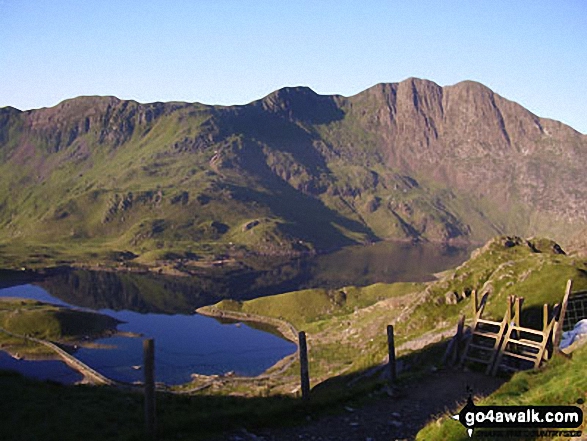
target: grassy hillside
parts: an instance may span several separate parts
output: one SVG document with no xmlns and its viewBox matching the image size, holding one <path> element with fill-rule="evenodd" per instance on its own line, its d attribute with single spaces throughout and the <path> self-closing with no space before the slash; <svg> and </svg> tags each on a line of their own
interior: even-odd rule
<svg viewBox="0 0 587 441">
<path fill-rule="evenodd" d="M 537 238 L 526 240 L 516 237 L 502 236 L 489 241 L 486 245 L 472 253 L 472 257 L 457 268 L 440 273 L 438 280 L 425 284 L 402 283 L 373 285 L 361 288 L 347 287 L 340 290 L 311 289 L 240 302 L 225 300 L 215 306 L 219 308 L 284 318 L 299 327 L 324 319 L 347 315 L 385 299 L 401 296 L 412 292 L 420 294 L 413 313 L 417 319 L 410 315 L 410 331 L 422 330 L 444 319 L 454 318 L 464 312 L 470 315 L 471 302 L 470 295 L 472 290 L 477 290 L 480 296 L 490 293 L 484 317 L 500 319 L 505 310 L 506 300 L 509 295 L 517 295 L 525 298 L 522 320 L 531 325 L 536 321 L 535 311 L 545 303 L 553 304 L 562 300 L 567 279 L 573 279 L 573 290 L 587 290 L 587 260 L 574 256 L 569 256 L 553 241 Z"/>
<path fill-rule="evenodd" d="M 0 327 L 13 334 L 34 337 L 39 339 L 66 342 L 81 341 L 88 336 L 95 337 L 103 335 L 116 329 L 118 321 L 108 316 L 100 314 L 69 309 L 42 303 L 37 301 L 5 298 L 0 298 Z M 0 347 L 12 353 L 18 353 L 22 356 L 39 356 L 53 354 L 47 348 L 0 331 Z"/>
<path fill-rule="evenodd" d="M 505 383 L 498 391 L 483 399 L 474 401 L 476 405 L 577 405 L 582 408 L 584 415 L 587 409 L 585 403 L 587 399 L 587 376 L 585 376 L 585 365 L 587 361 L 587 344 L 573 352 L 572 358 L 556 357 L 539 370 L 516 373 L 509 382 Z M 432 422 L 418 433 L 417 440 L 425 440 L 438 439 L 455 441 L 460 440 L 464 441 L 469 439 L 465 429 L 461 424 L 450 417 L 461 410 L 458 408 Z M 582 426 L 576 430 L 586 431 L 587 423 L 584 419 Z M 477 435 L 482 436 L 482 431 L 478 429 Z M 548 438 L 550 439 L 569 439 L 562 438 Z"/>
<path fill-rule="evenodd" d="M 420 285 L 415 283 L 403 283 L 387 284 L 380 283 L 364 287 L 346 287 L 339 290 L 315 289 L 310 289 L 255 299 L 243 302 L 231 300 L 224 300 L 215 305 L 220 309 L 263 315 L 283 319 L 301 329 L 308 324 L 319 321 L 347 315 L 359 309 L 372 305 L 381 300 L 401 296 L 413 291 Z"/>
<path fill-rule="evenodd" d="M 78 386 L 70 387 L 48 382 L 42 382 L 26 379 L 17 374 L 0 371 L 0 385 L 3 391 L 3 397 L 0 401 L 0 434 L 4 439 L 15 440 L 80 441 L 141 441 L 147 439 L 144 427 L 144 402 L 141 394 L 104 387 Z M 317 401 L 307 406 L 298 399 L 286 396 L 248 398 L 213 395 L 180 396 L 168 394 L 156 394 L 158 440 L 169 440 L 186 439 L 196 441 L 223 439 L 224 433 L 243 434 L 243 427 L 253 431 L 260 427 L 276 427 L 304 423 L 309 412 L 317 415 L 323 413 L 326 408 L 341 411 L 344 401 Z"/>
<path fill-rule="evenodd" d="M 375 376 L 349 387 L 349 383 L 383 361 L 387 351 L 385 329 L 388 324 L 395 324 L 397 355 L 404 367 L 399 382 L 430 374 L 430 368 L 439 364 L 444 347 L 440 341 L 454 332 L 457 319 L 462 312 L 471 317 L 470 289 L 489 292 L 488 314 L 501 317 L 507 294 L 523 294 L 526 299 L 522 322 L 531 325 L 536 318 L 535 307 L 545 302 L 552 304 L 561 300 L 567 279 L 572 277 L 576 290 L 587 288 L 587 261 L 581 257 L 564 255 L 554 242 L 543 239 L 526 240 L 516 237 L 497 237 L 474 253 L 471 259 L 459 267 L 441 274 L 436 281 L 425 283 L 376 284 L 368 287 L 348 287 L 335 290 L 319 289 L 299 291 L 241 302 L 224 300 L 215 306 L 222 309 L 264 315 L 289 321 L 308 334 L 311 384 L 314 388 L 311 409 L 318 414 L 329 408 L 341 410 L 352 398 L 356 403 L 369 392 L 381 389 L 382 381 Z M 50 384 L 40 384 L 7 374 L 0 374 L 0 380 L 6 399 L 0 401 L 0 406 L 11 406 L 10 411 L 0 408 L 0 415 L 10 415 L 12 424 L 5 426 L 9 436 L 38 437 L 43 429 L 59 434 L 55 439 L 142 439 L 142 401 L 136 393 L 129 395 L 106 389 L 66 388 Z M 307 409 L 296 398 L 299 394 L 299 365 L 295 364 L 275 377 L 244 382 L 225 377 L 216 378 L 216 383 L 190 397 L 160 396 L 158 403 L 161 439 L 175 439 L 180 436 L 198 440 L 223 430 L 304 422 Z M 572 361 L 557 357 L 540 370 L 517 374 L 495 394 L 476 404 L 572 404 L 585 397 L 584 365 L 587 360 L 587 345 L 575 352 Z M 460 424 L 443 417 L 432 422 L 420 435 L 420 439 L 465 439 L 466 434 Z M 465 294 L 455 304 L 453 292 Z"/>
<path fill-rule="evenodd" d="M 524 240 L 518 237 L 497 237 L 475 252 L 469 260 L 457 268 L 441 274 L 438 280 L 423 284 L 409 283 L 379 284 L 363 288 L 349 287 L 338 290 L 305 290 L 241 302 L 225 300 L 215 306 L 221 309 L 263 315 L 282 319 L 307 332 L 310 345 L 310 369 L 316 382 L 344 373 L 360 372 L 380 363 L 387 355 L 386 326 L 394 323 L 397 350 L 400 355 L 407 354 L 453 335 L 459 316 L 465 314 L 469 322 L 472 317 L 471 291 L 476 290 L 481 294 L 490 293 L 484 317 L 501 320 L 505 311 L 507 296 L 513 294 L 525 297 L 522 312 L 522 325 L 538 328 L 542 325 L 542 304 L 547 303 L 552 306 L 562 300 L 567 280 L 572 278 L 574 290 L 587 289 L 587 260 L 565 255 L 556 243 L 545 239 Z"/>
</svg>

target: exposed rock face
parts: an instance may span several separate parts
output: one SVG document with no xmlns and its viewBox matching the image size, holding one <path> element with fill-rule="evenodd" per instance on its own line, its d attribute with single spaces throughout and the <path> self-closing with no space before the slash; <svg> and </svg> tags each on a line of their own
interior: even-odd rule
<svg viewBox="0 0 587 441">
<path fill-rule="evenodd" d="M 576 254 L 582 256 L 587 256 L 587 228 L 575 236 L 569 247 L 569 251 L 573 254 Z"/>
<path fill-rule="evenodd" d="M 3 238 L 42 236 L 43 231 L 55 238 L 75 229 L 77 237 L 119 236 L 142 237 L 147 229 L 149 238 L 171 241 L 218 240 L 243 241 L 252 248 L 274 241 L 289 249 L 301 241 L 323 249 L 359 240 L 392 239 L 433 240 L 484 240 L 496 234 L 547 235 L 563 242 L 587 226 L 587 176 L 582 167 L 587 161 L 587 137 L 556 121 L 541 118 L 478 83 L 467 81 L 446 88 L 425 80 L 411 78 L 400 83 L 380 84 L 351 97 L 318 95 L 306 87 L 284 88 L 246 106 L 219 107 L 182 103 L 142 104 L 110 97 L 82 97 L 65 101 L 55 107 L 24 112 L 11 108 L 0 109 L 0 220 Z M 254 219 L 269 219 L 261 234 L 238 235 Z M 217 219 L 224 226 L 221 231 L 208 226 Z M 153 230 L 150 226 L 155 221 L 166 227 Z"/>
<path fill-rule="evenodd" d="M 386 159 L 389 166 L 400 169 L 410 175 L 426 175 L 453 188 L 466 189 L 478 198 L 488 198 L 499 203 L 507 203 L 513 200 L 519 201 L 533 210 L 550 212 L 568 220 L 587 221 L 586 174 L 582 173 L 578 162 L 586 153 L 586 137 L 558 122 L 537 117 L 519 105 L 503 98 L 481 84 L 468 81 L 442 88 L 428 81 L 410 79 L 401 83 L 378 85 L 348 100 L 352 103 L 369 104 L 377 107 L 378 111 L 365 115 L 365 126 L 378 135 L 379 150 Z"/>
</svg>

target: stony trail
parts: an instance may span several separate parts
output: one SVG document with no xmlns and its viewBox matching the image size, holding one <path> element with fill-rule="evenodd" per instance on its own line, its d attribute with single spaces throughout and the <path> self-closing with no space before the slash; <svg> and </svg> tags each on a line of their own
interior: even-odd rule
<svg viewBox="0 0 587 441">
<path fill-rule="evenodd" d="M 414 439 L 419 430 L 436 417 L 447 411 L 458 411 L 468 396 L 467 387 L 471 388 L 475 396 L 486 396 L 501 386 L 505 380 L 500 378 L 490 377 L 479 373 L 450 370 L 441 370 L 403 386 L 396 391 L 393 396 L 384 395 L 358 408 L 346 407 L 343 413 L 315 418 L 309 417 L 307 423 L 295 427 L 246 430 L 226 434 L 216 440 L 245 441 L 249 440 L 264 441 L 291 441 L 295 440 L 322 441 L 371 441 L 408 440 Z"/>
</svg>

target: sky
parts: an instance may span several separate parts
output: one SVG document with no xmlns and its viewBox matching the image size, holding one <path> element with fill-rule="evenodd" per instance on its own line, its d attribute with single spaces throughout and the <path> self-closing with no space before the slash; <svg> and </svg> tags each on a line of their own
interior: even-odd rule
<svg viewBox="0 0 587 441">
<path fill-rule="evenodd" d="M 181 101 L 228 105 L 249 103 L 285 86 L 307 86 L 321 94 L 353 95 L 380 82 L 398 82 L 410 77 L 429 79 L 444 87 L 465 80 L 479 81 L 504 97 L 517 102 L 539 116 L 559 120 L 586 134 L 587 130 L 587 0 L 407 0 L 403 1 L 279 0 L 0 0 L 0 107 L 11 106 L 23 110 L 53 106 L 63 100 L 82 95 L 112 95 L 141 102 Z"/>
</svg>

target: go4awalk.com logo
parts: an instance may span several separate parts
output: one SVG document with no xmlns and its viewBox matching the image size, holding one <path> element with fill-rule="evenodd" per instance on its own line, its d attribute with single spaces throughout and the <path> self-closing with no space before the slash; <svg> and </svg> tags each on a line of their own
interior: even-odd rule
<svg viewBox="0 0 587 441">
<path fill-rule="evenodd" d="M 519 429 L 534 429 L 531 435 L 538 436 L 561 436 L 570 437 L 581 436 L 581 431 L 569 430 L 578 428 L 583 423 L 583 414 L 582 409 L 576 406 L 476 406 L 470 396 L 466 405 L 459 413 L 451 418 L 460 422 L 467 430 L 470 438 L 475 428 L 492 429 L 507 429 L 490 433 L 496 437 L 513 437 Z M 523 432 L 522 436 L 528 436 L 529 432 Z M 483 435 L 488 435 L 487 431 L 483 431 Z M 546 430 L 555 428 L 558 430 Z"/>
</svg>

